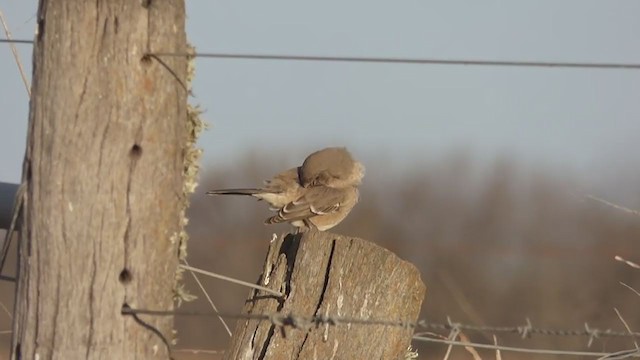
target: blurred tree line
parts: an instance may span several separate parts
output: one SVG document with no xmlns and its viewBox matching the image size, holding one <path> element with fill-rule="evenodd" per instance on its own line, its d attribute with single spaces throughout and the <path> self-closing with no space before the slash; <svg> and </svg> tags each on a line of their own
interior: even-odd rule
<svg viewBox="0 0 640 360">
<path fill-rule="evenodd" d="M 640 290 L 640 272 L 614 260 L 615 255 L 637 260 L 640 237 L 640 218 L 587 199 L 588 180 L 578 179 L 566 170 L 522 165 L 514 159 L 500 158 L 492 162 L 478 161 L 469 153 L 453 152 L 438 160 L 418 160 L 410 168 L 392 164 L 387 160 L 364 162 L 368 169 L 361 192 L 361 200 L 348 218 L 331 231 L 367 239 L 387 248 L 418 267 L 427 286 L 427 294 L 421 317 L 436 322 L 452 321 L 482 325 L 523 325 L 528 317 L 536 327 L 581 329 L 586 321 L 592 328 L 625 330 L 613 309 L 617 308 L 633 330 L 640 331 L 640 297 L 622 286 L 620 281 Z M 252 153 L 231 166 L 221 165 L 205 169 L 190 209 L 188 254 L 191 265 L 248 281 L 255 281 L 261 272 L 264 258 L 272 234 L 286 232 L 290 229 L 287 225 L 267 226 L 262 222 L 270 214 L 266 205 L 251 198 L 235 197 L 206 197 L 204 191 L 215 188 L 256 186 L 279 171 L 296 165 L 303 160 L 276 154 Z M 225 349 L 229 338 L 216 317 L 177 317 L 178 348 Z M 249 292 L 246 288 L 220 281 L 200 277 L 218 307 L 223 312 L 239 312 Z M 524 340 L 517 335 L 496 334 L 501 345 L 585 350 L 588 338 L 535 336 Z M 631 339 L 595 339 L 590 351 L 610 351 L 633 348 Z M 184 274 L 188 288 L 200 298 L 184 305 L 184 309 L 210 311 L 209 307 L 189 274 Z M 421 359 L 441 359 L 446 349 L 441 345 L 418 344 Z M 13 301 L 11 284 L 0 284 L 0 301 L 10 310 Z M 179 353 L 177 359 L 219 359 L 216 355 Z M 492 335 L 468 332 L 470 340 L 492 343 Z M 453 350 L 452 359 L 471 359 L 470 355 L 461 347 Z M 537 357 L 525 354 L 503 353 L 505 359 L 529 359 Z M 0 331 L 11 328 L 9 317 L 0 313 Z M 4 348 L 8 343 L 10 336 L 2 332 L 0 340 Z M 637 188 L 622 189 L 626 194 L 640 194 Z M 640 195 L 628 201 L 640 203 Z M 494 358 L 493 354 L 485 352 L 487 358 Z"/>
</svg>

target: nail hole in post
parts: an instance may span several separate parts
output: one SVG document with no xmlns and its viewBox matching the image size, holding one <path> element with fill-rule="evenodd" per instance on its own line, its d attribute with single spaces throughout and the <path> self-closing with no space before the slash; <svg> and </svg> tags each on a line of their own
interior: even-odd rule
<svg viewBox="0 0 640 360">
<path fill-rule="evenodd" d="M 121 310 L 121 314 L 126 315 L 134 315 L 134 316 L 136 315 L 131 313 L 131 308 L 126 302 L 124 303 L 123 304 Z"/>
<path fill-rule="evenodd" d="M 120 283 L 125 284 L 125 285 L 131 282 L 132 278 L 131 272 L 128 269 L 124 268 L 119 275 L 119 279 Z"/>
<path fill-rule="evenodd" d="M 139 158 L 142 154 L 142 149 L 140 145 L 136 144 L 135 144 L 131 147 L 130 152 L 130 156 L 133 158 Z"/>
<path fill-rule="evenodd" d="M 151 65 L 152 61 L 152 56 L 148 54 L 145 54 L 140 60 L 143 65 L 147 66 Z"/>
</svg>

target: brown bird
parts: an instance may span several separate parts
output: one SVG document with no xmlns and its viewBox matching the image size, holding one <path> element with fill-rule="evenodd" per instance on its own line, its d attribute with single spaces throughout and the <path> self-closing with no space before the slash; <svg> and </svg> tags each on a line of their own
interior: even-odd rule
<svg viewBox="0 0 640 360">
<path fill-rule="evenodd" d="M 313 153 L 307 157 L 301 166 L 287 170 L 274 176 L 271 180 L 267 180 L 262 188 L 234 189 L 225 189 L 208 191 L 207 195 L 249 195 L 269 203 L 272 210 L 277 211 L 276 215 L 265 220 L 266 224 L 288 222 L 302 231 L 312 228 L 316 228 L 321 231 L 329 229 L 340 223 L 349 213 L 357 203 L 359 195 L 358 188 L 364 175 L 364 165 L 354 160 L 345 147 L 324 149 Z"/>
</svg>

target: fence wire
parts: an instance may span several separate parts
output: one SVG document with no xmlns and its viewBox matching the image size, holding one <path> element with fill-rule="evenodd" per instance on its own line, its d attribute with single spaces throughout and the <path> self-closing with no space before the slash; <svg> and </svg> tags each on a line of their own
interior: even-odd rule
<svg viewBox="0 0 640 360">
<path fill-rule="evenodd" d="M 459 334 L 462 330 L 486 333 L 508 333 L 517 334 L 523 338 L 528 338 L 534 335 L 566 337 L 571 336 L 587 337 L 589 347 L 595 339 L 607 337 L 632 338 L 640 337 L 640 332 L 624 332 L 608 329 L 604 330 L 590 327 L 586 322 L 583 329 L 554 329 L 534 327 L 528 318 L 524 325 L 518 326 L 492 326 L 457 323 L 450 320 L 446 323 L 431 322 L 427 320 L 412 321 L 392 320 L 323 315 L 313 316 L 301 316 L 276 312 L 267 314 L 250 314 L 173 310 L 163 310 L 137 309 L 126 306 L 122 308 L 122 314 L 134 316 L 142 315 L 155 316 L 194 316 L 198 317 L 213 316 L 241 320 L 249 320 L 266 321 L 277 327 L 288 327 L 307 331 L 314 327 L 325 325 L 335 326 L 352 324 L 354 325 L 393 326 L 415 330 L 419 329 L 428 330 L 446 330 L 453 334 Z M 635 357 L 640 357 L 640 349 L 636 348 L 608 353 L 599 352 L 527 348 L 456 341 L 452 338 L 441 339 L 423 336 L 431 333 L 418 333 L 412 338 L 417 341 L 439 343 L 449 345 L 545 355 L 560 355 L 590 357 L 596 357 L 600 360 L 617 360 Z"/>
<path fill-rule="evenodd" d="M 375 63 L 402 64 L 460 65 L 473 66 L 527 67 L 558 68 L 575 68 L 640 70 L 640 64 L 634 63 L 576 62 L 544 61 L 502 60 L 474 59 L 417 58 L 393 57 L 342 56 L 320 55 L 271 54 L 241 53 L 206 52 L 165 52 L 159 51 L 146 54 L 145 57 L 185 57 L 253 60 L 284 60 L 293 61 L 336 62 Z M 33 44 L 33 40 L 19 39 L 0 39 L 0 43 Z"/>
<path fill-rule="evenodd" d="M 525 325 L 517 326 L 489 326 L 458 323 L 450 321 L 446 323 L 431 322 L 425 319 L 414 322 L 408 321 L 321 315 L 313 316 L 301 316 L 276 312 L 267 314 L 250 314 L 175 310 L 171 311 L 163 310 L 138 309 L 126 307 L 122 309 L 122 314 L 130 314 L 160 316 L 190 316 L 203 317 L 212 316 L 233 319 L 268 321 L 277 326 L 289 326 L 294 328 L 305 329 L 322 325 L 343 325 L 347 324 L 389 326 L 401 327 L 411 329 L 438 330 L 461 330 L 494 333 L 507 333 L 518 334 L 523 338 L 527 338 L 533 335 L 554 336 L 577 336 L 593 338 L 610 337 L 616 337 L 631 338 L 640 337 L 640 332 L 625 332 L 608 329 L 604 330 L 590 327 L 586 322 L 583 329 L 555 329 L 534 327 L 528 319 Z"/>
</svg>

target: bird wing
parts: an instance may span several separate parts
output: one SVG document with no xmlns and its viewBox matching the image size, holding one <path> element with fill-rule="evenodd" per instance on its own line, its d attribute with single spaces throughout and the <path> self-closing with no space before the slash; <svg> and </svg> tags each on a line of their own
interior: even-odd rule
<svg viewBox="0 0 640 360">
<path fill-rule="evenodd" d="M 267 202 L 273 210 L 278 210 L 299 197 L 301 192 L 303 189 L 300 185 L 298 178 L 298 168 L 293 168 L 278 174 L 271 179 L 266 181 L 259 193 L 252 195 Z"/>
<path fill-rule="evenodd" d="M 338 189 L 322 186 L 313 187 L 307 188 L 303 195 L 294 201 L 287 204 L 280 209 L 276 215 L 266 220 L 270 224 L 306 219 L 315 216 L 330 214 L 338 211 L 346 199 L 349 191 L 354 191 L 351 189 Z"/>
<path fill-rule="evenodd" d="M 280 193 L 288 191 L 300 187 L 298 172 L 298 168 L 297 167 L 285 171 L 281 173 L 276 175 L 270 180 L 266 180 L 264 186 L 262 190 L 266 192 L 276 193 Z"/>
</svg>

